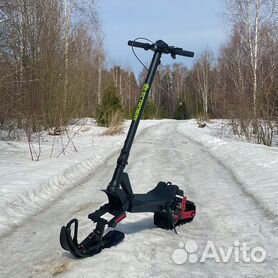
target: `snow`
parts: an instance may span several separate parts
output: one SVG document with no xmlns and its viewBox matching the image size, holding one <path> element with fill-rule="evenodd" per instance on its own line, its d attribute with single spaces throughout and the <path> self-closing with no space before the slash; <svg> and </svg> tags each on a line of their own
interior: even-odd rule
<svg viewBox="0 0 278 278">
<path fill-rule="evenodd" d="M 259 206 L 261 206 L 278 224 L 278 148 L 244 142 L 235 139 L 230 133 L 228 138 L 225 136 L 221 138 L 214 136 L 216 134 L 221 135 L 220 131 L 216 132 L 219 127 L 219 122 L 212 123 L 208 123 L 208 127 L 202 129 L 197 127 L 196 121 L 193 120 L 178 126 L 178 131 L 192 140 L 202 145 L 213 156 L 220 161 L 227 168 L 228 168 L 239 182 L 245 192 L 253 198 Z"/>
<path fill-rule="evenodd" d="M 0 236 L 8 232 L 10 228 L 19 225 L 26 217 L 34 214 L 48 206 L 50 202 L 58 198 L 64 191 L 68 190 L 72 187 L 85 182 L 93 171 L 111 155 L 121 147 L 125 138 L 129 124 L 128 120 L 124 126 L 124 134 L 113 136 L 102 136 L 101 133 L 106 129 L 102 127 L 97 127 L 94 120 L 84 119 L 78 123 L 69 127 L 71 136 L 76 133 L 72 141 L 77 149 L 76 153 L 71 142 L 65 151 L 65 155 L 61 154 L 62 146 L 61 141 L 61 137 L 55 137 L 44 134 L 42 146 L 42 154 L 39 161 L 31 161 L 28 145 L 25 141 L 0 141 L 0 175 L 1 179 L 0 192 Z M 139 127 L 138 134 L 146 127 L 156 124 L 154 121 L 144 121 L 142 125 Z M 63 147 L 67 142 L 67 138 L 64 134 L 63 139 Z M 54 147 L 51 152 L 51 149 L 54 141 Z M 38 145 L 35 146 L 38 151 Z M 52 154 L 51 158 L 48 157 Z"/>
<path fill-rule="evenodd" d="M 278 261 L 277 188 L 278 173 L 277 160 L 277 149 L 238 141 L 227 137 L 218 138 L 212 135 L 214 131 L 212 123 L 207 128 L 199 129 L 195 121 L 165 121 L 143 121 L 131 153 L 127 170 L 135 193 L 150 191 L 159 181 L 171 181 L 179 186 L 197 206 L 197 215 L 192 223 L 177 228 L 178 234 L 154 227 L 151 213 L 130 214 L 116 227 L 127 235 L 123 242 L 115 247 L 102 251 L 99 255 L 82 260 L 77 260 L 61 248 L 58 241 L 60 227 L 74 217 L 80 220 L 79 239 L 83 239 L 94 227 L 87 217 L 89 213 L 97 209 L 108 198 L 99 190 L 106 187 L 113 173 L 119 150 L 124 140 L 124 134 L 113 137 L 98 136 L 102 130 L 89 123 L 79 132 L 73 140 L 79 152 L 69 152 L 64 156 L 49 158 L 44 157 L 38 162 L 31 162 L 28 157 L 28 148 L 21 142 L 1 142 L 1 184 L 0 189 L 1 225 L 0 250 L 5 250 L 0 259 L 0 278 L 25 278 L 36 277 L 45 278 L 56 277 L 67 278 L 82 277 L 86 278 L 93 277 L 201 277 L 276 278 Z M 184 251 L 181 246 L 193 239 L 198 245 L 198 256 L 205 247 L 208 240 L 212 240 L 218 247 L 228 248 L 236 241 L 247 243 L 252 248 L 259 246 L 266 250 L 268 258 L 262 263 L 238 263 L 232 260 L 227 263 L 217 263 L 211 259 L 203 263 L 199 262 L 192 264 L 188 262 L 177 266 L 171 258 L 176 250 Z M 43 143 L 46 150 L 51 148 L 51 141 Z"/>
</svg>

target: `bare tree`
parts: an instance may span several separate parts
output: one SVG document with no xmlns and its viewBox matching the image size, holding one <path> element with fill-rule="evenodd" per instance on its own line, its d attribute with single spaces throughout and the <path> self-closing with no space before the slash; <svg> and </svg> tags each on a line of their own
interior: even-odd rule
<svg viewBox="0 0 278 278">
<path fill-rule="evenodd" d="M 193 72 L 194 70 L 195 74 L 195 84 L 197 91 L 200 95 L 201 96 L 204 116 L 207 118 L 208 117 L 209 97 L 212 101 L 212 95 L 213 91 L 212 91 L 214 84 L 215 80 L 213 72 L 214 71 L 213 56 L 211 52 L 207 50 L 198 58 L 198 59 L 194 66 Z"/>
<path fill-rule="evenodd" d="M 241 46 L 244 50 L 246 55 L 248 55 L 250 68 L 252 72 L 252 84 L 253 106 L 253 110 L 254 118 L 258 117 L 257 116 L 257 109 L 258 79 L 258 68 L 261 62 L 262 56 L 263 38 L 263 34 L 266 25 L 271 25 L 276 18 L 277 21 L 277 0 L 233 0 L 229 1 L 226 1 L 226 4 L 228 12 L 228 17 L 232 20 L 233 24 L 239 25 L 239 33 L 241 42 Z"/>
</svg>

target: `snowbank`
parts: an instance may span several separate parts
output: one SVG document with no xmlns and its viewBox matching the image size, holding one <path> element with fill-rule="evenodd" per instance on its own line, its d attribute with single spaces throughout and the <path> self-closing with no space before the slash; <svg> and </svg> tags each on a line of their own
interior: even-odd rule
<svg viewBox="0 0 278 278">
<path fill-rule="evenodd" d="M 0 236 L 9 231 L 10 228 L 19 225 L 28 216 L 34 214 L 48 206 L 50 202 L 58 198 L 65 191 L 86 181 L 96 168 L 104 162 L 111 155 L 122 147 L 129 126 L 129 122 L 125 122 L 125 130 L 123 134 L 114 136 L 102 136 L 99 134 L 106 129 L 95 126 L 94 122 L 88 122 L 79 126 L 76 125 L 71 128 L 77 132 L 73 140 L 78 152 L 72 151 L 73 145 L 71 144 L 66 150 L 66 155 L 60 155 L 58 159 L 56 155 L 60 153 L 61 147 L 56 145 L 57 150 L 53 158 L 49 158 L 49 154 L 53 144 L 53 137 L 46 136 L 42 145 L 43 155 L 40 161 L 36 162 L 31 162 L 28 150 L 28 146 L 26 142 L 18 141 L 0 141 L 0 175 L 1 179 L 0 190 Z M 149 120 L 141 122 L 137 135 L 144 129 L 153 125 L 159 124 L 161 121 L 152 121 Z"/>
<path fill-rule="evenodd" d="M 204 128 L 198 128 L 195 120 L 192 120 L 177 126 L 177 131 L 193 141 L 200 144 L 213 156 L 222 164 L 231 171 L 232 175 L 237 179 L 242 188 L 259 206 L 263 208 L 268 215 L 276 222 L 278 222 L 278 147 L 266 147 L 266 146 L 237 141 L 227 138 L 221 139 L 211 135 L 216 132 L 212 124 L 208 124 L 208 127 Z"/>
</svg>

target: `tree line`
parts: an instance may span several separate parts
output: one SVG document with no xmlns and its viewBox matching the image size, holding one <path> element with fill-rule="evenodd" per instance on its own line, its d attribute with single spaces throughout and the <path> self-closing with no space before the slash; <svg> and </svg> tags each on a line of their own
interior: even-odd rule
<svg viewBox="0 0 278 278">
<path fill-rule="evenodd" d="M 156 109 L 152 109 L 156 116 L 175 118 L 190 118 L 194 117 L 213 118 L 224 118 L 229 119 L 228 123 L 235 134 L 246 139 L 267 145 L 271 145 L 278 127 L 278 21 L 277 0 L 232 0 L 226 2 L 226 21 L 231 25 L 231 31 L 226 41 L 221 47 L 216 58 L 209 49 L 197 54 L 193 67 L 189 69 L 179 63 L 172 66 L 161 66 L 153 88 L 152 102 Z"/>
<path fill-rule="evenodd" d="M 74 0 L 0 0 L 0 128 L 6 130 L 5 137 L 13 138 L 15 130 L 23 129 L 29 137 L 35 132 L 55 127 L 63 127 L 75 118 L 88 117 L 96 117 L 102 124 L 109 125 L 112 119 L 110 114 L 118 111 L 127 118 L 132 115 L 146 71 L 142 71 L 137 80 L 133 72 L 116 65 L 109 69 L 106 64 L 102 29 L 94 1 Z M 196 117 L 209 118 L 225 118 L 236 135 L 271 146 L 273 135 L 277 132 L 278 98 L 278 35 L 277 0 L 232 0 L 226 2 L 225 18 L 232 30 L 216 57 L 209 49 L 197 54 L 191 69 L 181 64 L 161 65 L 156 76 L 144 118 L 167 118 L 184 119 Z"/>
</svg>

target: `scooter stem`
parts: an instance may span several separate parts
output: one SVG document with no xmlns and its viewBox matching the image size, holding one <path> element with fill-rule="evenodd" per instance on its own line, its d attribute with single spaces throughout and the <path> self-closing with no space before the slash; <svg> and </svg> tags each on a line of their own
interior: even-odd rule
<svg viewBox="0 0 278 278">
<path fill-rule="evenodd" d="M 128 163 L 128 159 L 131 147 L 133 143 L 138 126 L 147 101 L 152 84 L 159 64 L 160 64 L 160 59 L 163 51 L 155 50 L 152 59 L 143 87 L 136 109 L 134 113 L 124 145 L 117 161 L 117 165 L 114 172 L 112 179 L 109 186 L 114 187 L 119 187 L 124 169 Z"/>
</svg>

